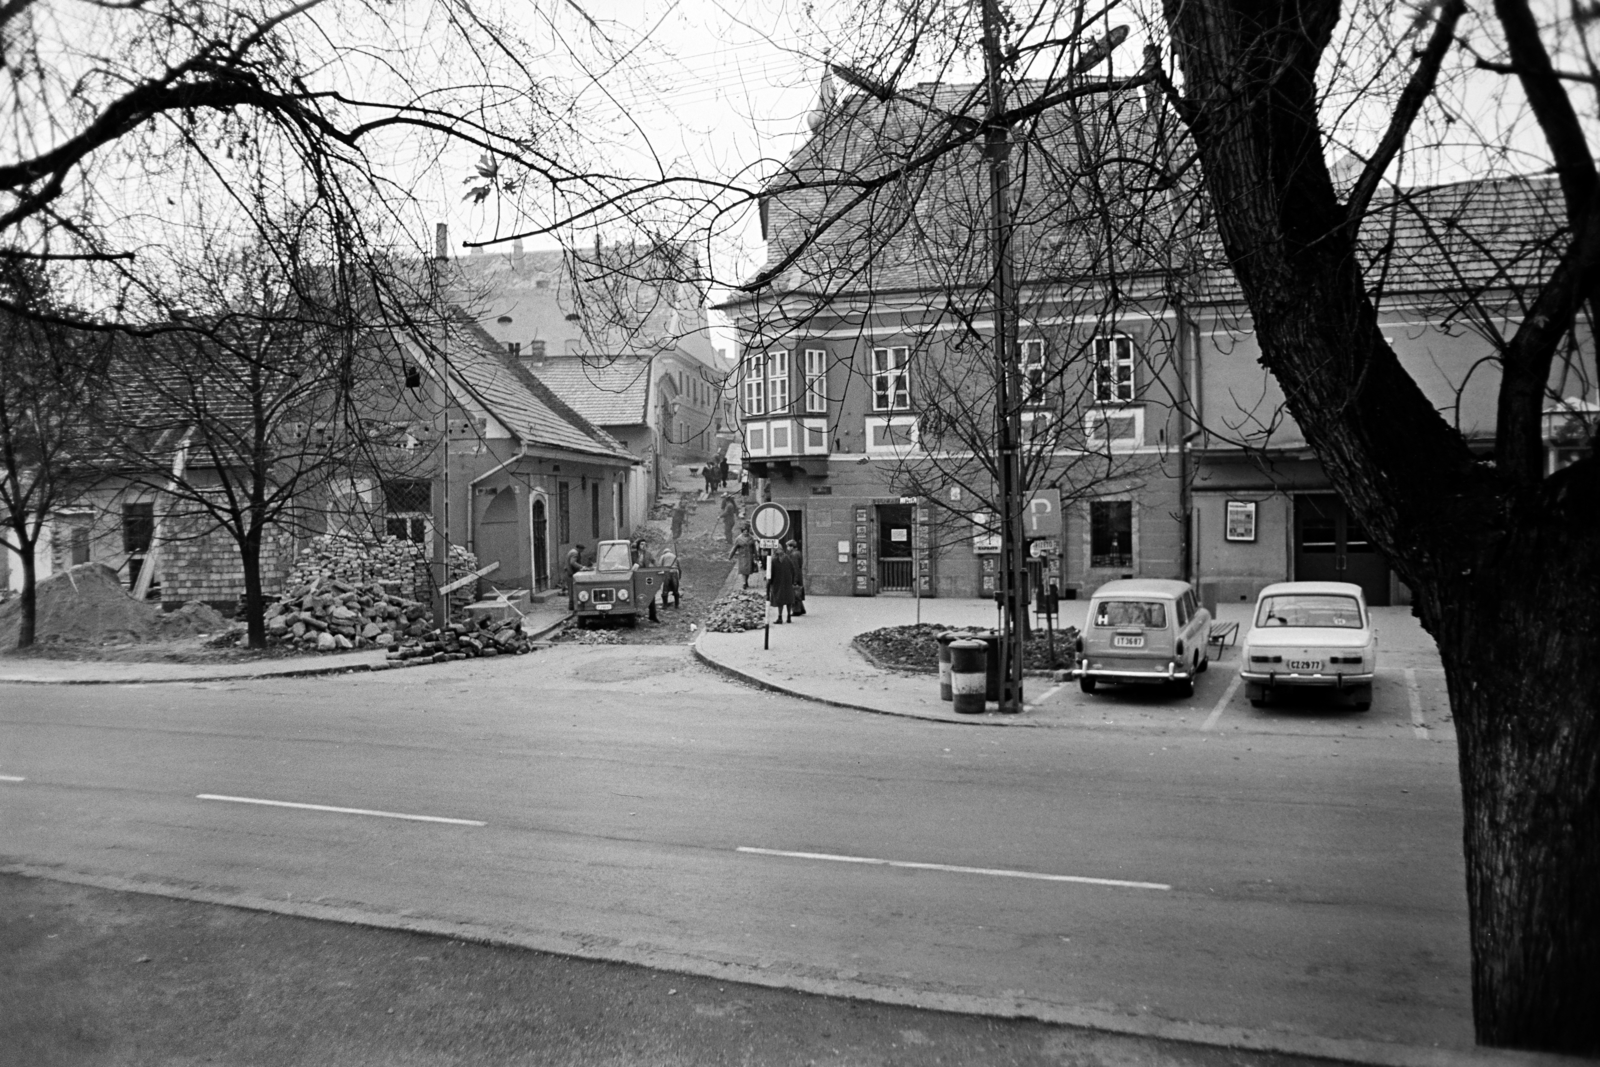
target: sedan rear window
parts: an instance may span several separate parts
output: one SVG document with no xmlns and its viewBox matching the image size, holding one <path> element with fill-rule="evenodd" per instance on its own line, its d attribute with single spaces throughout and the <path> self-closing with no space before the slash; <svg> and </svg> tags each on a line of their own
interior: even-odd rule
<svg viewBox="0 0 1600 1067">
<path fill-rule="evenodd" d="M 1334 594 L 1285 594 L 1262 598 L 1255 624 L 1261 627 L 1293 627 L 1362 628 L 1363 622 L 1360 606 L 1356 598 Z"/>
<path fill-rule="evenodd" d="M 1164 629 L 1167 625 L 1167 605 L 1163 602 L 1120 600 L 1105 600 L 1097 604 L 1094 625 L 1106 627 L 1139 627 L 1149 629 Z"/>
</svg>

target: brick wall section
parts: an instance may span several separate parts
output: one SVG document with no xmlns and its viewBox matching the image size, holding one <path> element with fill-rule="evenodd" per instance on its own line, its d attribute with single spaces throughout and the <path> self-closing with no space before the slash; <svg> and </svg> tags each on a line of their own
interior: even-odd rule
<svg viewBox="0 0 1600 1067">
<path fill-rule="evenodd" d="M 197 599 L 231 612 L 244 590 L 244 572 L 236 541 L 225 532 L 215 530 L 199 536 L 164 540 L 160 546 L 157 564 L 163 604 L 178 604 Z M 271 597 L 281 592 L 294 556 L 293 538 L 288 534 L 269 530 L 264 537 L 261 554 L 261 575 L 264 595 Z"/>
</svg>

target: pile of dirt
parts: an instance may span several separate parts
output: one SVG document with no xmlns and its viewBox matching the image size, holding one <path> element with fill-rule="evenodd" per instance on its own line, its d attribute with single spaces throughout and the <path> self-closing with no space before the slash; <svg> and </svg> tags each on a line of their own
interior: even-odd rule
<svg viewBox="0 0 1600 1067">
<path fill-rule="evenodd" d="M 156 604 L 132 599 L 113 570 L 101 563 L 85 563 L 40 580 L 37 587 L 36 642 L 41 645 L 101 645 L 152 642 L 223 630 L 227 625 L 225 618 L 209 607 L 195 601 L 168 615 Z M 15 648 L 21 623 L 21 599 L 14 598 L 0 605 L 0 649 Z"/>
</svg>

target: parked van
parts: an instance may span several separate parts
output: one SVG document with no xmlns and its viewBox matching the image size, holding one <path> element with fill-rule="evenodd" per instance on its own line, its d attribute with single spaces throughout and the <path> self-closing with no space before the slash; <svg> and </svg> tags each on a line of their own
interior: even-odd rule
<svg viewBox="0 0 1600 1067">
<path fill-rule="evenodd" d="M 1209 668 L 1208 644 L 1211 616 L 1200 604 L 1191 586 L 1182 580 L 1126 579 L 1106 583 L 1094 593 L 1078 644 L 1078 664 L 1074 671 L 1083 692 L 1092 694 L 1099 682 L 1169 684 L 1180 696 L 1191 696 L 1195 676 Z"/>
</svg>

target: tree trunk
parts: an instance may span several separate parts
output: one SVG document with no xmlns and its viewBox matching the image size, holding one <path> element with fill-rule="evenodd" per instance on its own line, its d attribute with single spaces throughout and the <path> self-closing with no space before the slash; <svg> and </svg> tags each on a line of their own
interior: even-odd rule
<svg viewBox="0 0 1600 1067">
<path fill-rule="evenodd" d="M 1439 596 L 1441 610 L 1434 629 L 1444 663 L 1455 722 L 1465 818 L 1464 841 L 1471 928 L 1474 1019 L 1479 1043 L 1593 1055 L 1600 1051 L 1600 735 L 1600 660 L 1595 647 L 1600 628 L 1600 579 L 1592 533 L 1573 539 L 1548 529 L 1512 539 L 1489 565 Z"/>
<path fill-rule="evenodd" d="M 23 552 L 18 553 L 22 572 L 22 579 L 19 599 L 20 605 L 19 630 L 17 648 L 29 648 L 35 644 L 37 627 L 37 578 L 33 544 L 22 541 Z"/>
<path fill-rule="evenodd" d="M 260 566 L 261 539 L 259 531 L 251 531 L 239 543 L 245 589 L 244 593 L 247 630 L 247 648 L 262 649 L 266 647 L 266 625 L 264 617 L 264 598 Z"/>
</svg>

